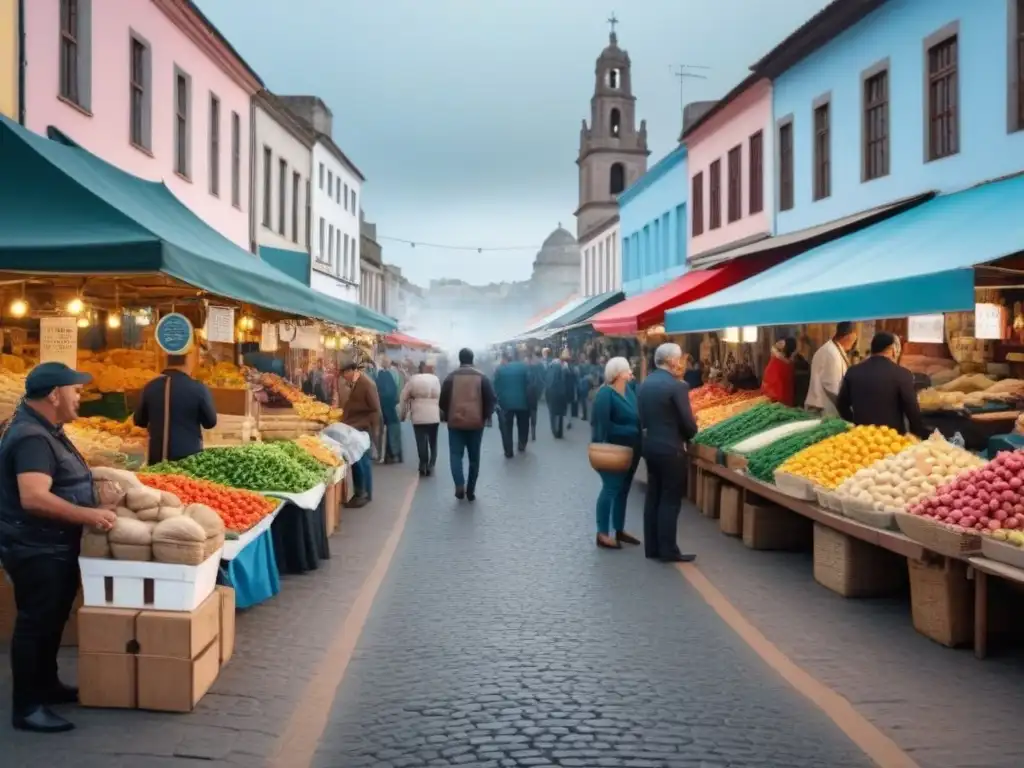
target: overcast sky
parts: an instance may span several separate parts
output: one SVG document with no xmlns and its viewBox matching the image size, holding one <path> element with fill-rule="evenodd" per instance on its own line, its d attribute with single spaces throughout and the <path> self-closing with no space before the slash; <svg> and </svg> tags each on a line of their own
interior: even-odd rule
<svg viewBox="0 0 1024 768">
<path fill-rule="evenodd" d="M 576 160 L 581 120 L 588 117 L 596 57 L 607 43 L 610 0 L 201 0 L 199 5 L 275 93 L 319 95 L 334 112 L 334 138 L 368 178 L 362 199 L 367 218 L 377 222 L 386 261 L 401 266 L 408 277 L 422 285 L 437 277 L 458 277 L 474 283 L 528 278 L 536 247 L 560 222 L 574 234 L 578 188 Z M 706 65 L 708 80 L 686 80 L 686 101 L 718 98 L 745 76 L 748 66 L 828 2 L 824 0 L 632 0 L 617 7 L 619 43 L 631 56 L 638 117 L 647 119 L 652 164 L 675 146 L 681 125 L 679 80 L 672 76 L 673 65 Z M 525 250 L 481 254 L 410 246 L 388 241 L 386 237 L 468 247 L 533 246 Z"/>
</svg>

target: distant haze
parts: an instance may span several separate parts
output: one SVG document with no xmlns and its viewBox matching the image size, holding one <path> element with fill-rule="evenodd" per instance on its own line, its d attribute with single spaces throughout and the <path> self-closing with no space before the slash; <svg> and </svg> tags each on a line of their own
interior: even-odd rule
<svg viewBox="0 0 1024 768">
<path fill-rule="evenodd" d="M 560 221 L 573 232 L 578 189 L 576 159 L 581 119 L 588 117 L 596 57 L 607 43 L 609 8 L 589 0 L 197 0 L 203 10 L 275 92 L 319 94 L 334 111 L 335 138 L 369 179 L 364 198 L 367 217 L 379 223 L 379 235 L 472 247 L 539 245 Z M 709 66 L 708 79 L 686 81 L 687 102 L 720 97 L 745 75 L 749 65 L 827 3 L 823 0 L 634 0 L 617 8 L 619 42 L 631 55 L 639 118 L 647 118 L 652 163 L 674 147 L 681 127 L 679 84 L 669 68 L 682 63 Z M 385 261 L 400 265 L 409 278 L 422 285 L 439 276 L 460 277 L 472 283 L 528 279 L 533 250 L 481 254 L 408 247 L 382 240 Z"/>
</svg>

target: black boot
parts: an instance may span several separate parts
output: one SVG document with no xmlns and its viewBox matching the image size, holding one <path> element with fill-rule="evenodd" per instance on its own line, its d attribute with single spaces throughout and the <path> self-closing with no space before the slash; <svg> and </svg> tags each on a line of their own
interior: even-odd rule
<svg viewBox="0 0 1024 768">
<path fill-rule="evenodd" d="M 45 706 L 38 706 L 21 713 L 17 713 L 12 716 L 12 725 L 17 730 L 46 734 L 66 732 L 74 729 L 74 724 L 53 712 Z"/>
</svg>

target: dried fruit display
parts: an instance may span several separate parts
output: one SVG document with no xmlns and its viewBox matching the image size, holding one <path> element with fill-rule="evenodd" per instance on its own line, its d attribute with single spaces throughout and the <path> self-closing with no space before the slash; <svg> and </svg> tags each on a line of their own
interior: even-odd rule
<svg viewBox="0 0 1024 768">
<path fill-rule="evenodd" d="M 696 420 L 699 429 L 706 429 L 736 415 L 744 412 L 760 404 L 768 402 L 768 398 L 755 391 L 745 391 L 730 395 L 724 399 L 702 409 L 696 413 Z"/>
</svg>

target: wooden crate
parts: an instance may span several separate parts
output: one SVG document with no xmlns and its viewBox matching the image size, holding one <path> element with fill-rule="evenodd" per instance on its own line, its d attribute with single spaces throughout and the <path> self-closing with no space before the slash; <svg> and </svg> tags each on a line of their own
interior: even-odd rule
<svg viewBox="0 0 1024 768">
<path fill-rule="evenodd" d="M 812 536 L 810 521 L 789 510 L 771 504 L 753 503 L 749 501 L 744 504 L 741 531 L 744 544 L 750 549 L 759 550 L 798 551 L 806 548 Z"/>
<path fill-rule="evenodd" d="M 697 504 L 697 500 L 699 483 L 699 471 L 697 466 L 692 457 L 688 457 L 687 464 L 687 499 L 692 503 Z"/>
<path fill-rule="evenodd" d="M 702 509 L 703 503 L 704 480 L 708 473 L 704 470 L 698 467 L 696 470 L 695 485 L 693 496 L 693 502 L 698 509 Z"/>
<path fill-rule="evenodd" d="M 907 561 L 911 595 L 912 619 L 914 628 L 921 634 L 945 646 L 954 647 L 969 645 L 973 639 L 974 603 L 974 590 L 967 578 L 967 563 L 947 557 L 943 557 L 931 562 Z"/>
<path fill-rule="evenodd" d="M 819 523 L 814 523 L 814 578 L 820 584 L 845 597 L 877 597 L 900 591 L 906 582 L 903 558 L 889 551 L 844 534 Z"/>
<path fill-rule="evenodd" d="M 719 515 L 719 496 L 722 483 L 718 476 L 708 473 L 705 476 L 703 485 L 701 511 L 704 516 L 713 519 L 717 519 Z"/>
<path fill-rule="evenodd" d="M 247 389 L 242 390 L 216 387 L 209 388 L 213 397 L 217 413 L 238 416 L 250 416 L 253 412 L 253 401 L 252 392 Z"/>
<path fill-rule="evenodd" d="M 724 534 L 732 536 L 741 536 L 743 519 L 743 488 L 723 482 L 720 492 L 719 515 L 720 529 Z"/>
<path fill-rule="evenodd" d="M 327 534 L 329 537 L 337 530 L 339 522 L 339 514 L 341 501 L 342 483 L 339 482 L 328 485 L 325 493 L 325 523 Z"/>
</svg>

